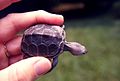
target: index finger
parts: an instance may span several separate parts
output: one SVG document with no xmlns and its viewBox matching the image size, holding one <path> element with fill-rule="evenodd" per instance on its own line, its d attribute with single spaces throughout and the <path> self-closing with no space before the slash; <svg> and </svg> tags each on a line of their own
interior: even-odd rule
<svg viewBox="0 0 120 81">
<path fill-rule="evenodd" d="M 41 10 L 37 11 L 31 12 L 22 13 L 19 13 L 11 14 L 0 20 L 0 42 L 5 42 L 9 40 L 15 36 L 18 32 L 29 27 L 30 26 L 34 24 L 41 23 L 49 24 L 62 25 L 64 21 L 63 16 L 49 13 L 45 11 Z"/>
</svg>

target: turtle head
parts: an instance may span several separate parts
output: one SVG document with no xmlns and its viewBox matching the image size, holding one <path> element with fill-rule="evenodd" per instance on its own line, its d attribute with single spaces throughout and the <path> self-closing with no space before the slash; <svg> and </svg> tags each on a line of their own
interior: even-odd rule
<svg viewBox="0 0 120 81">
<path fill-rule="evenodd" d="M 64 47 L 64 51 L 68 51 L 72 53 L 72 55 L 78 56 L 79 55 L 86 54 L 87 52 L 86 48 L 84 48 L 86 47 L 76 42 L 66 42 L 65 46 Z"/>
</svg>

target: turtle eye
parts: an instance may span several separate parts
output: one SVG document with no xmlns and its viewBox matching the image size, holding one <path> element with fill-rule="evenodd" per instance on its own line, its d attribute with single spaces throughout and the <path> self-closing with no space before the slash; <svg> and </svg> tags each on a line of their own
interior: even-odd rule
<svg viewBox="0 0 120 81">
<path fill-rule="evenodd" d="M 48 46 L 49 52 L 51 54 L 56 54 L 56 53 L 58 49 L 57 45 L 53 44 L 52 44 Z"/>
</svg>

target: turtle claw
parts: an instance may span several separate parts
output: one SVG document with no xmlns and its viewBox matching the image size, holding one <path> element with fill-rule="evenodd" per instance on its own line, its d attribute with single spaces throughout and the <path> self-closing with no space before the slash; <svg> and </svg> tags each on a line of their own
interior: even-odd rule
<svg viewBox="0 0 120 81">
<path fill-rule="evenodd" d="M 72 53 L 72 55 L 78 56 L 79 55 L 86 54 L 87 52 L 86 48 L 84 48 L 86 47 L 76 42 L 66 42 L 65 46 L 64 47 L 64 51 L 68 51 Z"/>
</svg>

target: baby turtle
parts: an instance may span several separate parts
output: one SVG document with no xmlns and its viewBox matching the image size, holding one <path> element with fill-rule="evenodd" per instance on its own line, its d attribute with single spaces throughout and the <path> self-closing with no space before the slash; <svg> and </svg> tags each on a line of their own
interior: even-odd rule
<svg viewBox="0 0 120 81">
<path fill-rule="evenodd" d="M 85 47 L 82 45 L 76 42 L 68 42 L 65 40 L 66 36 L 66 34 L 64 30 L 64 26 L 60 27 L 60 26 L 53 25 L 43 24 L 38 24 L 33 26 L 32 26 L 25 31 L 23 35 L 23 37 L 21 45 L 21 49 L 25 56 L 29 57 L 36 56 L 43 56 L 51 60 L 52 62 L 52 68 L 54 68 L 58 62 L 58 56 L 64 51 L 68 51 L 72 53 L 74 55 L 79 55 L 86 54 L 87 51 Z"/>
</svg>

